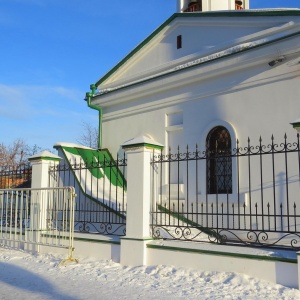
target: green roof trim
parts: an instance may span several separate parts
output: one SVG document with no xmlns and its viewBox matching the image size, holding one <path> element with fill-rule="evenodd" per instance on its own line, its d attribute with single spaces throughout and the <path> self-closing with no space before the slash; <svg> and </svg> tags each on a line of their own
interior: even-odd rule
<svg viewBox="0 0 300 300">
<path fill-rule="evenodd" d="M 90 87 L 91 92 L 87 92 L 86 95 L 85 100 L 87 101 L 88 107 L 89 107 L 98 111 L 99 116 L 98 128 L 98 136 L 97 145 L 100 150 L 102 147 L 102 126 L 103 112 L 102 108 L 91 104 L 91 100 L 94 95 L 97 88 L 95 84 L 91 84 Z"/>
<path fill-rule="evenodd" d="M 95 178 L 99 179 L 103 178 L 105 173 L 106 176 L 114 186 L 124 187 L 126 191 L 126 181 L 122 173 L 119 169 L 108 149 L 104 149 L 98 150 L 79 148 L 71 147 L 67 147 L 63 146 L 62 149 L 74 155 L 80 156 L 83 161 L 86 165 L 86 167 L 91 173 Z M 107 162 L 110 167 L 105 167 Z M 99 165 L 102 169 L 95 167 Z M 104 169 L 104 174 L 100 171 Z M 77 162 L 80 163 L 82 162 Z"/>
<path fill-rule="evenodd" d="M 288 258 L 271 256 L 255 255 L 238 253 L 230 252 L 225 252 L 208 250 L 196 249 L 167 246 L 150 244 L 147 244 L 146 247 L 149 248 L 161 250 L 174 251 L 186 252 L 191 253 L 196 253 L 201 254 L 218 256 L 233 257 L 245 259 L 259 260 L 266 261 L 272 261 L 288 263 L 297 264 L 297 259 Z"/>
<path fill-rule="evenodd" d="M 97 86 L 99 85 L 112 75 L 114 73 L 123 65 L 135 54 L 141 49 L 150 41 L 151 41 L 154 36 L 155 36 L 170 23 L 175 19 L 177 14 L 174 14 L 161 25 L 151 34 L 141 43 L 135 48 L 122 60 L 105 75 L 101 78 L 94 84 Z"/>
<path fill-rule="evenodd" d="M 285 16 L 300 16 L 300 9 L 284 9 L 286 10 L 280 9 L 269 9 L 271 10 L 265 9 L 260 10 L 258 9 L 251 9 L 249 10 L 239 10 L 217 11 L 204 12 L 192 13 L 176 13 L 173 15 L 180 17 L 214 17 L 269 17 L 280 16 L 278 17 Z"/>
<path fill-rule="evenodd" d="M 95 151 L 88 149 L 77 148 L 67 147 L 62 147 L 64 150 L 74 155 L 80 156 L 85 164 L 88 166 L 88 165 L 97 166 L 98 162 L 102 162 L 104 157 L 105 157 L 105 153 L 104 155 L 99 154 L 97 157 L 93 152 Z M 100 168 L 99 168 L 91 167 L 93 168 L 88 168 L 91 173 L 95 178 L 100 179 L 104 177 L 103 173 L 101 172 Z"/>
<path fill-rule="evenodd" d="M 102 94 L 96 95 L 94 96 L 96 97 L 100 97 L 104 95 L 130 87 L 150 81 L 156 80 L 163 77 L 170 75 L 176 74 L 178 72 L 188 70 L 186 69 L 196 68 L 200 66 L 215 62 L 216 61 L 240 54 L 246 52 L 251 51 L 254 49 L 259 48 L 287 39 L 300 35 L 300 31 L 293 33 L 286 36 L 282 37 L 260 44 L 235 52 L 206 61 L 197 64 L 193 64 L 189 66 L 187 66 L 183 68 L 179 68 L 175 70 L 170 71 L 170 72 L 158 75 L 154 77 L 143 79 L 137 82 L 132 83 L 128 83 L 128 85 L 122 86 L 111 91 L 108 91 Z"/>
<path fill-rule="evenodd" d="M 79 241 L 86 242 L 107 244 L 120 245 L 120 241 L 107 240 L 93 239 L 88 238 L 84 238 L 76 237 L 75 235 L 74 240 L 75 241 Z"/>
<path fill-rule="evenodd" d="M 29 161 L 36 161 L 40 160 L 53 161 L 58 161 L 58 163 L 61 159 L 62 158 L 47 157 L 46 155 L 45 157 L 41 156 L 41 157 L 28 158 Z"/>
<path fill-rule="evenodd" d="M 95 239 L 87 238 L 82 237 L 84 238 L 74 236 L 74 241 L 81 241 L 91 243 L 98 243 L 111 244 L 120 245 L 120 241 L 108 240 Z M 53 238 L 57 237 L 56 235 L 50 234 L 44 233 L 46 234 L 41 234 L 42 237 L 46 237 Z M 64 241 L 65 240 L 69 240 L 69 236 L 63 236 Z M 75 230 L 75 234 L 77 233 Z"/>
<path fill-rule="evenodd" d="M 290 124 L 294 127 L 292 128 L 299 128 L 300 126 L 300 122 L 295 122 L 297 123 L 292 123 Z"/>
<path fill-rule="evenodd" d="M 143 242 L 152 241 L 155 239 L 153 238 L 131 238 L 124 236 L 125 237 L 120 237 L 121 240 L 127 240 L 134 241 Z"/>
<path fill-rule="evenodd" d="M 157 206 L 158 210 L 159 210 L 191 226 L 194 228 L 198 229 L 200 231 L 205 233 L 210 236 L 215 238 L 219 241 L 222 242 L 222 235 L 221 235 L 215 231 L 206 227 L 204 227 L 197 223 L 189 219 L 179 212 L 173 211 L 159 204 Z"/>
<path fill-rule="evenodd" d="M 143 147 L 147 147 L 146 148 L 162 150 L 165 147 L 163 146 L 153 144 L 145 143 L 137 143 L 139 144 L 133 144 L 121 146 L 123 147 L 121 148 L 125 150 L 128 149 Z"/>
<path fill-rule="evenodd" d="M 163 23 L 152 33 L 143 41 L 135 48 L 122 60 L 106 74 L 98 80 L 95 84 L 97 86 L 104 82 L 107 79 L 114 73 L 123 65 L 135 54 L 141 49 L 150 41 L 161 31 L 175 19 L 178 18 L 203 18 L 226 17 L 236 18 L 253 17 L 271 17 L 296 16 L 300 16 L 300 10 L 254 10 L 247 10 L 243 11 L 239 10 L 240 11 L 220 11 L 212 12 L 190 13 L 175 13 L 168 19 Z"/>
<path fill-rule="evenodd" d="M 113 213 L 124 220 L 126 220 L 126 216 L 117 211 L 104 203 L 101 202 L 94 198 L 90 195 L 85 192 L 75 173 L 75 172 L 65 152 L 66 151 L 68 151 L 64 148 L 71 148 L 68 150 L 72 151 L 74 151 L 70 149 L 76 149 L 71 147 L 57 146 L 56 145 L 55 149 L 61 148 L 65 159 L 67 162 L 74 176 L 74 178 L 77 183 L 80 190 L 84 196 L 94 202 L 108 210 L 108 211 Z M 119 175 L 117 175 L 118 181 L 120 184 L 119 180 L 125 181 L 124 182 L 124 190 L 126 190 L 126 187 L 127 183 L 123 175 L 119 169 L 117 169 L 117 172 L 119 172 Z M 113 159 L 108 149 L 96 150 L 91 149 L 87 149 L 85 150 L 92 150 L 100 153 L 104 151 L 111 158 L 112 161 Z M 85 149 L 80 148 L 75 148 L 79 149 L 83 150 Z M 77 163 L 80 164 L 80 162 Z"/>
</svg>

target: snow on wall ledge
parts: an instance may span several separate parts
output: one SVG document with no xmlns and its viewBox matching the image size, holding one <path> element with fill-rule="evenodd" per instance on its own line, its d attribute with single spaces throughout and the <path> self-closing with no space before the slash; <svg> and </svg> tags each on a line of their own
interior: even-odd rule
<svg viewBox="0 0 300 300">
<path fill-rule="evenodd" d="M 110 207 L 112 203 L 115 205 L 126 202 L 126 181 L 122 173 L 115 162 L 108 149 L 98 150 L 83 146 L 71 143 L 57 143 L 53 146 L 58 150 L 60 156 L 65 159 L 65 164 L 64 168 L 68 165 L 75 178 L 73 185 L 77 183 L 82 192 L 101 204 L 104 204 Z M 67 179 L 61 176 L 60 181 L 62 180 L 64 185 L 72 185 L 72 182 L 64 182 Z"/>
</svg>

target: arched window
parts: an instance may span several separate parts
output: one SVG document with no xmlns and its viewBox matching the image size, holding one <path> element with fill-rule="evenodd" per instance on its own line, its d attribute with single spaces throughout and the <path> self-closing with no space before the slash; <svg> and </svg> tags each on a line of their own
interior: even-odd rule
<svg viewBox="0 0 300 300">
<path fill-rule="evenodd" d="M 243 10 L 244 9 L 243 6 L 243 1 L 239 0 L 236 0 L 235 3 L 235 9 L 238 10 Z"/>
<path fill-rule="evenodd" d="M 206 166 L 206 186 L 207 194 L 228 194 L 232 193 L 232 168 L 231 147 L 231 139 L 229 131 L 225 127 L 221 126 L 217 126 L 210 131 L 207 136 L 206 141 L 206 151 L 207 155 Z"/>
</svg>

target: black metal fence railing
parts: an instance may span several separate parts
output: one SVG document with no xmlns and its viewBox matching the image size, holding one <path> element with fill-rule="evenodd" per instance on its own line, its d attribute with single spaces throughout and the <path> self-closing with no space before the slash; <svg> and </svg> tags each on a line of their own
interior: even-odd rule
<svg viewBox="0 0 300 300">
<path fill-rule="evenodd" d="M 265 247 L 276 247 L 300 250 L 300 159 L 299 134 L 295 142 L 288 141 L 285 135 L 283 143 L 276 143 L 273 135 L 270 144 L 264 146 L 260 138 L 258 146 L 252 146 L 249 138 L 246 147 L 241 147 L 237 139 L 235 147 L 230 151 L 219 151 L 214 152 L 196 147 L 193 151 L 188 148 L 182 153 L 178 147 L 177 153 L 163 153 L 156 155 L 151 163 L 153 167 L 152 181 L 153 201 L 151 214 L 152 218 L 151 226 L 153 238 L 174 239 L 192 241 Z M 212 184 L 215 188 L 211 189 Z"/>
<path fill-rule="evenodd" d="M 0 166 L 0 189 L 17 188 L 27 188 L 31 187 L 32 169 L 31 165 L 29 164 L 20 164 L 22 165 L 10 166 Z"/>
<path fill-rule="evenodd" d="M 75 208 L 75 232 L 90 233 L 98 234 L 123 236 L 126 232 L 126 208 L 127 204 L 126 199 L 126 170 L 127 162 L 125 156 L 121 158 L 118 156 L 116 160 L 105 155 L 103 160 L 94 159 L 93 161 L 75 160 L 71 163 L 66 160 L 61 161 L 59 165 L 50 168 L 49 177 L 51 186 L 74 186 L 77 194 Z"/>
</svg>

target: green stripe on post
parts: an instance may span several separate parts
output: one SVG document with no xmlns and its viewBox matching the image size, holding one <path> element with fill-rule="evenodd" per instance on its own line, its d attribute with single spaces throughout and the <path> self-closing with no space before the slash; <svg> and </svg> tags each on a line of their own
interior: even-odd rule
<svg viewBox="0 0 300 300">
<path fill-rule="evenodd" d="M 134 144 L 122 146 L 122 149 L 126 149 L 135 148 L 143 147 L 152 149 L 156 149 L 161 150 L 165 147 L 158 145 L 146 143 L 137 143 L 139 144 Z"/>
</svg>

